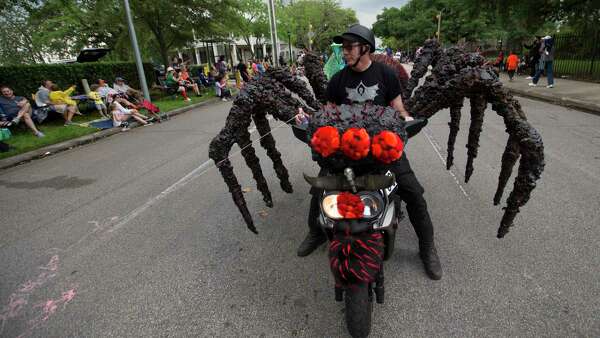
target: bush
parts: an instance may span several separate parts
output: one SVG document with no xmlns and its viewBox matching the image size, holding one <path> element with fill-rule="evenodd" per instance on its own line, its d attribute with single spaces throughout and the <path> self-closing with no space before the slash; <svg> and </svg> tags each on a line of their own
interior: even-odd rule
<svg viewBox="0 0 600 338">
<path fill-rule="evenodd" d="M 23 96 L 30 99 L 31 94 L 35 93 L 40 86 L 42 80 L 49 79 L 56 83 L 62 91 L 72 85 L 77 85 L 77 93 L 83 93 L 83 88 L 81 84 L 81 79 L 87 79 L 88 83 L 91 85 L 99 79 L 104 79 L 111 87 L 115 77 L 120 76 L 126 79 L 127 83 L 134 88 L 140 88 L 136 67 L 135 63 L 127 62 L 92 62 L 92 63 L 58 64 L 17 65 L 13 66 L 0 67 L 0 83 L 10 86 L 14 91 L 16 95 Z M 148 86 L 157 81 L 152 63 L 144 63 L 144 69 Z"/>
</svg>

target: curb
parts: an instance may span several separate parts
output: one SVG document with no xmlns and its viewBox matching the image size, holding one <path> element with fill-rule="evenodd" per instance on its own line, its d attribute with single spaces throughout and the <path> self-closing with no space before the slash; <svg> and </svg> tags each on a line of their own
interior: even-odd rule
<svg viewBox="0 0 600 338">
<path fill-rule="evenodd" d="M 511 94 L 518 96 L 525 97 L 546 102 L 570 108 L 592 114 L 600 116 L 600 105 L 566 97 L 557 97 L 543 94 L 526 90 L 516 89 L 510 88 L 505 86 L 506 90 L 507 88 Z"/>
<path fill-rule="evenodd" d="M 0 160 L 0 170 L 12 167 L 37 159 L 45 157 L 86 144 L 91 143 L 103 138 L 116 134 L 121 133 L 121 128 L 113 128 L 109 129 L 103 130 L 77 138 L 61 142 L 4 159 Z M 217 98 L 213 98 L 188 106 L 182 107 L 165 113 L 169 118 L 187 112 L 191 110 L 217 101 Z M 130 124 L 130 129 L 140 127 L 140 124 L 136 122 Z"/>
</svg>

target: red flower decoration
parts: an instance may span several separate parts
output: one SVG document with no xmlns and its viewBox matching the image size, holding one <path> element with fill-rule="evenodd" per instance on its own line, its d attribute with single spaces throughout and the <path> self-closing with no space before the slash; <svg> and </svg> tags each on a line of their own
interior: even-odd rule
<svg viewBox="0 0 600 338">
<path fill-rule="evenodd" d="M 404 144 L 401 138 L 396 134 L 390 131 L 385 130 L 376 135 L 373 139 L 371 150 L 373 157 L 382 162 L 388 164 L 399 159 L 402 155 Z"/>
<path fill-rule="evenodd" d="M 364 209 L 364 204 L 358 195 L 353 194 L 348 192 L 341 192 L 337 197 L 337 205 L 338 211 L 344 218 L 349 219 L 354 219 L 362 217 Z"/>
<path fill-rule="evenodd" d="M 367 132 L 364 128 L 359 129 L 357 128 L 350 128 L 343 134 L 342 139 L 341 150 L 347 157 L 353 160 L 358 160 L 363 158 L 367 156 L 369 152 L 370 144 L 370 137 Z"/>
<path fill-rule="evenodd" d="M 339 149 L 340 145 L 340 138 L 338 130 L 334 127 L 330 126 L 325 126 L 317 129 L 313 135 L 311 141 L 311 147 L 318 153 L 323 157 L 327 157 L 334 153 Z"/>
</svg>

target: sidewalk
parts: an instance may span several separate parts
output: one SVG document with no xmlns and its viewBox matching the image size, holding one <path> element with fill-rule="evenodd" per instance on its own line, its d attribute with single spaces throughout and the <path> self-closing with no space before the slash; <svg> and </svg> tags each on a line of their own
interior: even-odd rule
<svg viewBox="0 0 600 338">
<path fill-rule="evenodd" d="M 503 72 L 500 76 L 504 86 L 510 90 L 514 95 L 532 98 L 556 104 L 561 105 L 595 114 L 600 115 L 600 83 L 578 81 L 555 78 L 554 88 L 546 88 L 547 80 L 545 77 L 541 78 L 537 87 L 529 87 L 528 84 L 532 80 L 527 80 L 525 75 L 521 76 L 515 76 L 513 82 L 509 82 L 509 76 Z"/>
</svg>

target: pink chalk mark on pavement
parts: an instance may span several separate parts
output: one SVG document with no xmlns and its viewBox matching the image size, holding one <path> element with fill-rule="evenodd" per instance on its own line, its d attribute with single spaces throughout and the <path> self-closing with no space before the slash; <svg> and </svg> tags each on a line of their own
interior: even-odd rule
<svg viewBox="0 0 600 338">
<path fill-rule="evenodd" d="M 46 321 L 55 313 L 59 306 L 63 305 L 63 308 L 75 297 L 76 293 L 76 289 L 71 289 L 62 293 L 62 297 L 55 299 L 50 299 L 44 302 L 34 305 L 34 308 L 42 308 L 42 313 L 40 318 L 37 318 L 29 322 L 33 324 L 38 320 L 42 322 Z"/>
<path fill-rule="evenodd" d="M 24 314 L 28 299 L 34 291 L 41 287 L 57 275 L 59 263 L 59 259 L 58 255 L 53 255 L 47 265 L 38 268 L 43 271 L 34 280 L 28 280 L 20 285 L 9 297 L 8 302 L 3 308 L 0 314 L 0 337 L 7 322 Z M 59 306 L 65 307 L 77 294 L 75 287 L 62 293 L 61 297 L 54 299 L 50 299 L 46 301 L 32 306 L 32 309 L 41 309 L 41 313 L 33 319 L 29 320 L 27 330 L 17 337 L 21 338 L 30 335 L 36 327 L 45 322 L 59 309 Z"/>
</svg>

